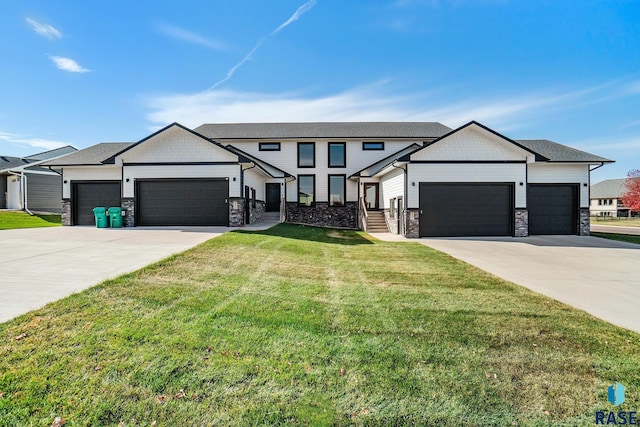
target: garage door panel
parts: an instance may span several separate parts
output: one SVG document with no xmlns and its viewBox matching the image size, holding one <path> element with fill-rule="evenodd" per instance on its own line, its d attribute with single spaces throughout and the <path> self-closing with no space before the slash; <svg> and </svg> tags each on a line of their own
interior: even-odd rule
<svg viewBox="0 0 640 427">
<path fill-rule="evenodd" d="M 579 184 L 529 184 L 527 191 L 527 199 L 529 222 L 529 234 L 534 235 L 573 235 L 577 234 L 578 196 Z"/>
<path fill-rule="evenodd" d="M 93 207 L 117 207 L 121 205 L 121 185 L 119 181 L 96 181 L 92 182 L 85 182 L 73 183 L 73 191 L 72 195 L 73 199 L 73 225 L 94 225 L 95 221 L 93 211 Z"/>
<path fill-rule="evenodd" d="M 466 183 L 420 183 L 420 236 L 492 236 L 513 235 L 513 184 L 507 183 L 488 183 L 484 184 Z"/>
<path fill-rule="evenodd" d="M 186 226 L 206 226 L 221 225 L 226 226 L 228 222 L 228 210 L 227 206 L 228 192 L 228 181 L 221 179 L 209 179 L 205 180 L 193 179 L 186 179 L 182 180 L 150 180 L 138 181 L 136 185 L 138 221 L 138 225 L 157 226 L 167 226 L 171 225 Z"/>
</svg>

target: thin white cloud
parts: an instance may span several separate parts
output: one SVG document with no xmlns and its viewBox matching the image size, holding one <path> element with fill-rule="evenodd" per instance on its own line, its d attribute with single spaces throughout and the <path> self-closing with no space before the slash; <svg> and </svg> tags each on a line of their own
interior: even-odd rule
<svg viewBox="0 0 640 427">
<path fill-rule="evenodd" d="M 273 36 L 292 23 L 298 20 L 302 15 L 310 10 L 316 4 L 316 0 L 310 0 L 298 8 L 294 14 L 286 21 L 277 28 L 270 34 Z"/>
<path fill-rule="evenodd" d="M 443 99 L 443 93 L 436 98 L 433 94 L 390 96 L 383 91 L 385 83 L 383 82 L 323 96 L 313 97 L 297 93 L 266 94 L 233 91 L 229 90 L 150 97 L 148 104 L 151 110 L 147 117 L 153 124 L 165 124 L 177 121 L 188 126 L 195 126 L 209 122 L 285 122 L 308 121 L 439 121 L 454 128 L 474 119 L 507 131 L 530 125 L 532 121 L 543 119 L 564 110 L 580 108 L 584 102 L 594 102 L 596 91 L 605 92 L 602 85 L 572 92 L 560 93 L 553 92 L 522 94 L 497 98 L 482 97 L 460 100 Z"/>
<path fill-rule="evenodd" d="M 177 27 L 165 24 L 159 24 L 158 29 L 163 33 L 174 38 L 187 42 L 204 46 L 216 50 L 227 50 L 228 46 L 221 42 L 207 38 L 196 33 Z"/>
<path fill-rule="evenodd" d="M 84 73 L 92 71 L 88 69 L 81 66 L 74 60 L 69 58 L 56 56 L 48 56 L 56 65 L 60 70 L 77 73 Z"/>
<path fill-rule="evenodd" d="M 0 131 L 0 141 L 4 141 L 21 146 L 25 146 L 39 149 L 50 150 L 61 147 L 66 146 L 71 144 L 67 142 L 46 139 L 40 138 L 32 138 L 10 133 Z"/>
<path fill-rule="evenodd" d="M 631 83 L 629 86 L 629 92 L 634 94 L 639 93 L 640 93 L 640 81 L 638 81 Z"/>
<path fill-rule="evenodd" d="M 235 65 L 228 71 L 224 78 L 213 84 L 207 91 L 212 91 L 233 77 L 236 71 L 248 61 L 250 60 L 253 55 L 265 42 L 268 38 L 274 36 L 283 29 L 300 18 L 303 14 L 307 12 L 316 4 L 316 0 L 309 0 L 297 9 L 289 19 L 279 26 L 267 36 L 258 41 L 254 47 Z"/>
<path fill-rule="evenodd" d="M 569 142 L 570 145 L 579 149 L 586 151 L 606 154 L 608 152 L 620 152 L 620 151 L 637 153 L 640 148 L 640 137 L 631 135 L 627 136 L 611 136 L 596 138 L 591 138 L 572 141 Z"/>
<path fill-rule="evenodd" d="M 619 127 L 622 129 L 632 127 L 640 126 L 640 120 L 636 121 L 633 121 L 625 124 Z"/>
<path fill-rule="evenodd" d="M 47 38 L 52 39 L 61 39 L 63 36 L 61 32 L 51 25 L 45 24 L 40 23 L 31 18 L 27 17 L 25 19 L 28 24 L 31 25 L 32 29 L 37 33 Z"/>
</svg>

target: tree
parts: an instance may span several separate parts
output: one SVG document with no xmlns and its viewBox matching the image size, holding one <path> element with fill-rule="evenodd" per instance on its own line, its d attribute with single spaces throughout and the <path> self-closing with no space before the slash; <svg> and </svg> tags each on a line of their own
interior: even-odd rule
<svg viewBox="0 0 640 427">
<path fill-rule="evenodd" d="M 640 211 L 640 169 L 635 169 L 628 172 L 627 177 L 624 184 L 625 188 L 625 192 L 621 198 L 624 205 L 628 207 L 632 211 Z"/>
</svg>

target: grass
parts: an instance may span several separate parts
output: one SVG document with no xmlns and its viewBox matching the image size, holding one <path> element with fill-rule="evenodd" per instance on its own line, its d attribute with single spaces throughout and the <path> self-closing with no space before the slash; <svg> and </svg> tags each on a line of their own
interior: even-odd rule
<svg viewBox="0 0 640 427">
<path fill-rule="evenodd" d="M 46 215 L 34 215 L 32 216 L 24 212 L 5 211 L 0 213 L 0 230 L 26 228 L 51 227 L 61 225 L 60 220 L 61 216 L 56 214 Z"/>
<path fill-rule="evenodd" d="M 640 227 L 640 217 L 633 217 L 629 218 L 625 217 L 591 217 L 591 224 L 594 225 L 622 226 L 625 227 Z"/>
<path fill-rule="evenodd" d="M 633 235 L 621 234 L 611 233 L 591 232 L 590 235 L 593 236 L 603 238 L 631 243 L 640 244 L 640 235 Z"/>
<path fill-rule="evenodd" d="M 627 387 L 626 401 L 614 410 L 634 410 L 640 405 L 640 335 L 609 324 L 497 278 L 418 243 L 389 243 L 369 240 L 366 234 L 281 224 L 264 232 L 232 232 L 131 274 L 125 275 L 0 325 L 0 425 L 50 425 L 57 415 L 67 420 L 66 426 L 92 425 L 232 425 L 496 425 L 593 425 L 595 410 L 613 410 L 606 397 L 607 386 L 618 380 Z"/>
</svg>

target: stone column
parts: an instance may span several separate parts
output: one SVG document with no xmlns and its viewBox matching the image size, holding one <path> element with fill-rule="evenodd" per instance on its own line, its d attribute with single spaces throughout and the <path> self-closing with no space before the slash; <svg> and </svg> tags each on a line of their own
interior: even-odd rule
<svg viewBox="0 0 640 427">
<path fill-rule="evenodd" d="M 589 208 L 580 208 L 579 229 L 578 231 L 580 236 L 590 236 L 590 213 Z"/>
<path fill-rule="evenodd" d="M 228 208 L 229 212 L 229 227 L 240 227 L 244 225 L 244 218 L 245 198 L 229 198 Z"/>
<path fill-rule="evenodd" d="M 124 211 L 125 209 L 125 215 L 123 221 L 125 227 L 135 227 L 135 198 L 121 198 L 121 206 Z"/>
<path fill-rule="evenodd" d="M 515 237 L 524 237 L 528 236 L 528 210 L 521 208 L 515 208 Z"/>
<path fill-rule="evenodd" d="M 70 199 L 63 199 L 62 202 L 61 225 L 65 226 L 69 226 L 72 225 L 72 204 Z"/>
<path fill-rule="evenodd" d="M 407 208 L 405 211 L 405 238 L 419 238 L 419 229 L 420 225 L 419 221 L 420 215 L 420 209 L 415 208 Z"/>
</svg>

